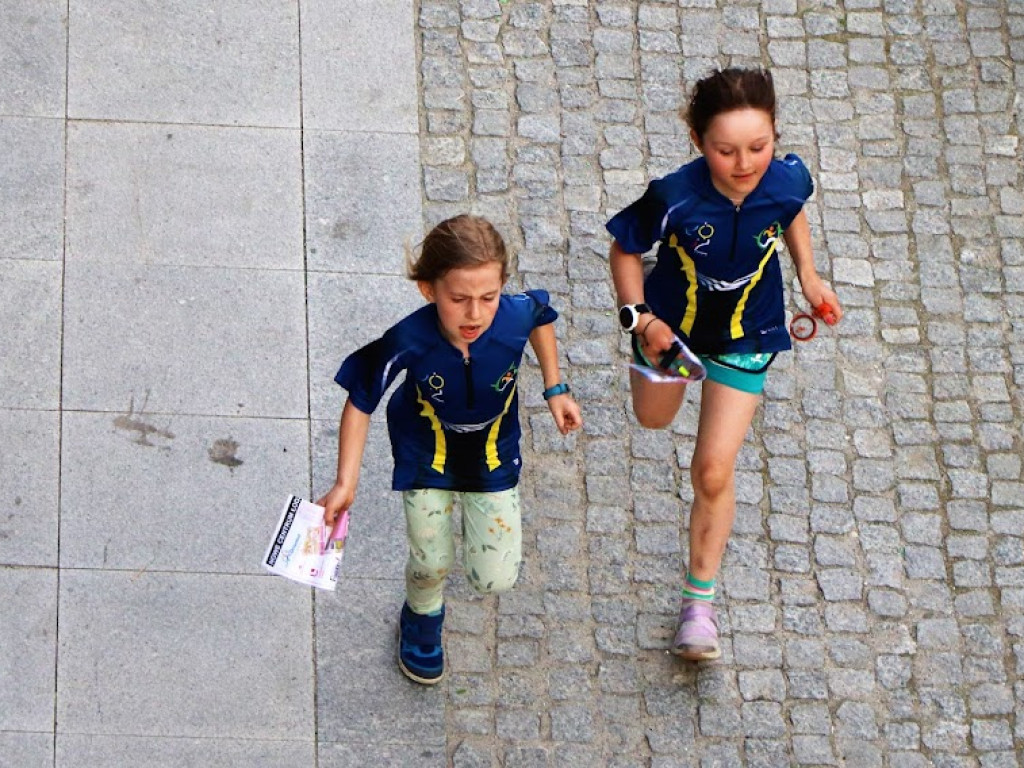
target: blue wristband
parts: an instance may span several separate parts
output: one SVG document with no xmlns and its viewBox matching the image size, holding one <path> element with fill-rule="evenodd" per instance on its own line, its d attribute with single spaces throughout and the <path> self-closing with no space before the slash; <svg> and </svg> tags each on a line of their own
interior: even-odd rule
<svg viewBox="0 0 1024 768">
<path fill-rule="evenodd" d="M 570 392 L 569 386 L 565 382 L 561 382 L 543 391 L 544 400 L 548 400 L 553 397 L 562 394 L 566 394 Z"/>
</svg>

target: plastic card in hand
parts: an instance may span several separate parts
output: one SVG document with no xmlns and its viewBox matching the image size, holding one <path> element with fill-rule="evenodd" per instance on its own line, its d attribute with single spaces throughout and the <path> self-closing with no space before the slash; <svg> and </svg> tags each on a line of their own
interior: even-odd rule
<svg viewBox="0 0 1024 768">
<path fill-rule="evenodd" d="M 698 357 L 676 336 L 669 349 L 664 352 L 659 361 L 659 368 L 690 382 L 700 381 L 706 378 L 707 372 L 705 367 Z"/>
<path fill-rule="evenodd" d="M 676 384 L 703 381 L 707 375 L 706 368 L 697 355 L 692 352 L 683 341 L 674 336 L 673 344 L 659 357 L 658 365 L 642 365 L 635 363 L 630 364 L 630 368 L 635 370 L 649 380 L 656 383 Z M 645 362 L 649 363 L 645 357 Z"/>
<path fill-rule="evenodd" d="M 326 525 L 324 508 L 298 497 L 291 496 L 285 503 L 263 561 L 264 567 L 270 572 L 309 586 L 333 591 L 336 586 L 348 531 L 349 511 L 345 511 L 333 527 Z"/>
<path fill-rule="evenodd" d="M 671 384 L 679 386 L 685 385 L 687 382 L 675 373 L 666 372 L 649 366 L 635 363 L 631 363 L 627 365 L 631 371 L 635 371 L 649 381 L 660 384 Z"/>
</svg>

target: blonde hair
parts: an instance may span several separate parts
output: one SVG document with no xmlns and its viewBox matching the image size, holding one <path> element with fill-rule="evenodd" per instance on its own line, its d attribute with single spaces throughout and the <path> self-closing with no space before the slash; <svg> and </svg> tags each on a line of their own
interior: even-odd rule
<svg viewBox="0 0 1024 768">
<path fill-rule="evenodd" d="M 412 280 L 432 283 L 454 269 L 478 266 L 493 262 L 500 263 L 503 281 L 508 277 L 508 256 L 504 241 L 492 224 L 483 217 L 464 214 L 447 219 L 435 226 L 426 236 L 419 247 L 419 255 L 415 257 L 409 249 L 406 254 L 407 275 Z"/>
</svg>

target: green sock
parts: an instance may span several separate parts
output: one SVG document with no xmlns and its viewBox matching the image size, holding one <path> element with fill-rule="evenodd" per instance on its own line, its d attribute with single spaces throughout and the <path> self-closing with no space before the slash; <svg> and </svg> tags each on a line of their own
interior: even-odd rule
<svg viewBox="0 0 1024 768">
<path fill-rule="evenodd" d="M 701 580 L 696 578 L 688 570 L 684 583 L 682 591 L 682 595 L 684 599 L 695 599 L 707 601 L 713 601 L 715 593 L 715 579 L 707 580 Z"/>
</svg>

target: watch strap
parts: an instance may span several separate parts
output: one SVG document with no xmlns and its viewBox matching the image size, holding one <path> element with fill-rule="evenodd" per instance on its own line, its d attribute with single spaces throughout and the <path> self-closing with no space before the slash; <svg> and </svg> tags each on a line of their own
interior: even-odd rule
<svg viewBox="0 0 1024 768">
<path fill-rule="evenodd" d="M 543 396 L 546 401 L 557 395 L 570 393 L 570 389 L 569 385 L 563 382 L 560 382 L 548 388 L 543 391 Z"/>
</svg>

